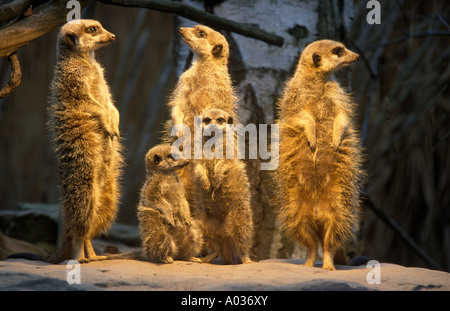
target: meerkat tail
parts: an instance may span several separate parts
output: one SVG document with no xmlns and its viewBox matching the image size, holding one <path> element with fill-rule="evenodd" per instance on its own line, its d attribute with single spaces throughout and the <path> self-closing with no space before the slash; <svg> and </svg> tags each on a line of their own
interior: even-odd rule
<svg viewBox="0 0 450 311">
<path fill-rule="evenodd" d="M 106 256 L 108 260 L 123 259 L 141 260 L 145 260 L 145 258 L 143 255 L 141 250 L 136 250 L 138 251 L 132 251 L 123 253 L 115 254 L 110 254 L 106 253 L 105 256 Z"/>
</svg>

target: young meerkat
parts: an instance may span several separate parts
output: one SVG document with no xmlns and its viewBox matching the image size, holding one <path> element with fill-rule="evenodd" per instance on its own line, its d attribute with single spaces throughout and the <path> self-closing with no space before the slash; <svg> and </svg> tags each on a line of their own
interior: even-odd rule
<svg viewBox="0 0 450 311">
<path fill-rule="evenodd" d="M 211 159 L 199 159 L 194 161 L 193 173 L 195 185 L 196 202 L 201 222 L 205 245 L 210 254 L 201 259 L 205 262 L 209 262 L 220 256 L 225 264 L 251 263 L 249 252 L 252 245 L 253 233 L 253 227 L 252 212 L 250 204 L 250 185 L 244 163 L 233 155 L 233 159 L 226 159 L 225 150 L 226 124 L 233 124 L 233 119 L 224 110 L 212 108 L 204 112 L 202 116 L 202 131 L 216 131 L 222 131 L 223 141 L 217 140 L 215 146 L 222 154 L 222 159 L 215 158 Z"/>
<path fill-rule="evenodd" d="M 180 152 L 167 144 L 160 144 L 150 149 L 145 158 L 147 177 L 141 191 L 138 209 L 139 229 L 142 242 L 142 249 L 138 251 L 119 254 L 108 254 L 108 259 L 135 259 L 146 260 L 157 263 L 172 263 L 174 259 L 202 262 L 198 257 L 202 246 L 202 235 L 196 220 L 191 217 L 188 203 L 185 196 L 185 192 L 176 171 L 188 165 L 189 161 L 183 158 Z"/>
<path fill-rule="evenodd" d="M 296 241 L 308 248 L 308 256 L 305 266 L 314 266 L 320 242 L 324 250 L 323 269 L 335 270 L 333 257 L 351 235 L 353 226 L 357 219 L 359 208 L 359 187 L 364 175 L 362 169 L 362 151 L 359 137 L 354 124 L 354 104 L 349 95 L 335 82 L 330 80 L 330 74 L 358 60 L 359 56 L 347 49 L 342 43 L 329 40 L 321 40 L 312 43 L 305 48 L 301 55 L 295 74 L 287 84 L 280 102 L 280 116 L 279 120 L 280 130 L 279 165 L 274 175 L 278 190 L 278 196 L 281 204 L 280 219 L 285 232 Z"/>
<path fill-rule="evenodd" d="M 115 40 L 115 35 L 105 30 L 99 22 L 94 20 L 77 20 L 62 25 L 57 42 L 57 60 L 54 78 L 51 84 L 51 89 L 48 124 L 51 131 L 56 153 L 59 176 L 59 187 L 61 198 L 62 238 L 60 245 L 55 254 L 48 256 L 36 256 L 32 254 L 15 254 L 10 257 L 45 261 L 52 263 L 59 263 L 68 259 L 74 259 L 82 263 L 107 258 L 95 254 L 91 241 L 96 235 L 107 230 L 115 218 L 119 196 L 119 184 L 120 168 L 122 164 L 121 147 L 119 140 L 119 113 L 113 104 L 108 86 L 104 78 L 103 68 L 95 59 L 94 51 Z"/>
<path fill-rule="evenodd" d="M 147 177 L 141 191 L 138 212 L 139 227 L 142 244 L 141 250 L 118 254 L 108 254 L 108 259 L 130 259 L 145 260 L 157 263 L 172 263 L 174 259 L 198 262 L 203 262 L 197 257 L 200 253 L 203 242 L 201 231 L 196 220 L 191 217 L 189 206 L 185 196 L 185 192 L 176 172 L 189 164 L 189 161 L 183 158 L 180 152 L 169 144 L 160 144 L 150 149 L 145 158 Z"/>
<path fill-rule="evenodd" d="M 202 246 L 202 236 L 196 220 L 191 217 L 189 206 L 185 196 L 185 192 L 176 171 L 188 165 L 189 161 L 183 158 L 180 152 L 173 148 L 168 144 L 154 146 L 147 154 L 146 158 L 147 180 L 142 188 L 138 211 L 140 233 L 142 240 L 142 255 L 148 260 L 161 263 L 171 263 L 175 259 L 202 262 L 198 257 Z"/>
</svg>

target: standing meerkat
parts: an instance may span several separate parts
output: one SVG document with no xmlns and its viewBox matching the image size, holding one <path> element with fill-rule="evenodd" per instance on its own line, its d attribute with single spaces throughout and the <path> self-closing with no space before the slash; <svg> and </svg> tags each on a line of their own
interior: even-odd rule
<svg viewBox="0 0 450 311">
<path fill-rule="evenodd" d="M 234 94 L 234 91 L 228 69 L 229 46 L 224 36 L 210 28 L 202 25 L 198 25 L 192 28 L 180 27 L 179 31 L 184 42 L 188 44 L 194 55 L 192 66 L 181 75 L 169 103 L 173 124 L 187 124 L 193 132 L 194 116 L 199 116 L 205 111 L 211 108 L 218 108 L 223 110 L 236 120 L 236 107 L 237 99 Z"/>
<path fill-rule="evenodd" d="M 359 138 L 354 123 L 354 103 L 348 94 L 335 82 L 330 80 L 330 74 L 358 60 L 358 55 L 345 48 L 342 43 L 329 40 L 320 40 L 312 43 L 306 47 L 301 55 L 295 74 L 287 84 L 280 102 L 280 133 L 279 166 L 274 176 L 278 189 L 278 195 L 281 204 L 280 219 L 285 232 L 296 241 L 308 248 L 308 256 L 305 266 L 314 266 L 320 242 L 324 250 L 323 269 L 335 270 L 333 257 L 351 235 L 353 226 L 357 219 L 359 208 L 359 187 L 363 177 L 362 166 L 362 152 Z"/>
<path fill-rule="evenodd" d="M 166 125 L 168 130 L 174 125 L 185 124 L 190 128 L 191 141 L 183 141 L 183 144 L 193 144 L 194 138 L 194 116 L 200 116 L 205 111 L 211 108 L 218 108 L 226 111 L 235 122 L 237 118 L 237 100 L 228 69 L 229 47 L 228 42 L 222 34 L 208 27 L 200 25 L 190 28 L 180 27 L 179 32 L 185 42 L 193 52 L 194 58 L 191 66 L 180 77 L 168 103 L 171 110 L 171 119 Z M 195 197 L 194 183 L 192 173 L 192 166 L 188 166 L 178 172 L 186 192 L 191 209 L 195 217 L 197 212 Z M 166 137 L 166 142 L 172 142 L 173 138 Z M 183 136 L 183 131 L 179 131 L 178 137 Z M 195 148 L 191 148 L 191 159 Z"/>
<path fill-rule="evenodd" d="M 91 241 L 95 236 L 108 229 L 115 218 L 119 196 L 119 179 L 122 160 L 119 138 L 119 113 L 113 104 L 108 86 L 104 78 L 103 67 L 95 60 L 94 51 L 115 40 L 115 36 L 104 29 L 100 23 L 94 20 L 77 20 L 65 24 L 60 30 L 57 43 L 57 62 L 51 88 L 49 115 L 49 123 L 55 147 L 59 176 L 59 188 L 61 196 L 62 237 L 60 245 L 55 254 L 46 257 L 32 256 L 34 254 L 19 254 L 14 258 L 26 258 L 54 263 L 58 263 L 68 259 L 74 259 L 82 263 L 107 258 L 95 254 Z"/>
<path fill-rule="evenodd" d="M 194 160 L 193 172 L 195 184 L 196 201 L 203 232 L 206 248 L 211 253 L 201 259 L 207 263 L 220 256 L 226 264 L 251 263 L 249 255 L 253 237 L 253 227 L 252 212 L 250 204 L 250 184 L 246 173 L 245 164 L 234 156 L 231 160 L 226 158 L 224 145 L 226 141 L 217 140 L 215 148 L 221 148 L 222 159 L 202 159 Z M 226 125 L 234 123 L 232 119 L 224 110 L 213 108 L 204 112 L 202 116 L 202 129 L 205 130 L 225 133 Z"/>
<path fill-rule="evenodd" d="M 174 259 L 198 262 L 203 262 L 198 257 L 202 246 L 202 235 L 196 220 L 191 217 L 189 206 L 185 196 L 185 192 L 176 171 L 188 165 L 189 161 L 183 158 L 180 152 L 172 148 L 170 144 L 160 144 L 149 150 L 145 158 L 147 175 L 145 183 L 142 187 L 138 209 L 139 229 L 142 242 L 142 249 L 135 252 L 108 255 L 108 259 L 135 259 L 146 260 L 157 263 L 172 263 Z"/>
</svg>

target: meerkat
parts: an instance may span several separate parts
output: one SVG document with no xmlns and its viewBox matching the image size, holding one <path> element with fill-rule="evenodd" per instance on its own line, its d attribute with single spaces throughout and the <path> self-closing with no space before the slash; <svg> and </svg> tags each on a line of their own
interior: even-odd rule
<svg viewBox="0 0 450 311">
<path fill-rule="evenodd" d="M 362 169 L 362 151 L 359 137 L 353 120 L 355 107 L 350 95 L 343 90 L 338 83 L 330 80 L 330 74 L 358 60 L 359 56 L 345 47 L 342 43 L 329 40 L 320 40 L 312 43 L 306 47 L 302 53 L 294 75 L 287 84 L 282 98 L 279 104 L 280 112 L 279 124 L 280 130 L 279 165 L 274 177 L 277 185 L 280 202 L 280 219 L 285 232 L 300 244 L 308 248 L 308 255 L 305 266 L 314 266 L 320 242 L 324 250 L 323 269 L 335 270 L 333 258 L 351 235 L 352 227 L 357 220 L 359 208 L 359 187 L 364 175 Z"/>
<path fill-rule="evenodd" d="M 218 108 L 226 111 L 236 122 L 237 118 L 237 100 L 228 69 L 229 47 L 228 42 L 222 34 L 208 27 L 200 25 L 190 28 L 180 27 L 179 32 L 183 40 L 190 48 L 194 56 L 191 66 L 181 75 L 171 96 L 168 105 L 171 111 L 171 118 L 166 124 L 166 133 L 170 134 L 172 126 L 184 124 L 188 126 L 191 132 L 191 141 L 184 140 L 183 146 L 190 143 L 192 147 L 194 139 L 194 117 L 199 116 L 205 111 L 211 108 Z M 196 218 L 197 210 L 195 200 L 195 193 L 192 166 L 177 171 L 186 191 L 191 210 Z M 165 135 L 164 141 L 172 143 L 175 138 Z M 179 131 L 178 137 L 183 136 L 183 131 Z M 193 153 L 195 148 L 190 148 Z"/>
<path fill-rule="evenodd" d="M 198 25 L 192 28 L 180 27 L 179 32 L 183 40 L 190 48 L 194 54 L 194 58 L 191 67 L 181 75 L 169 103 L 173 124 L 186 124 L 192 128 L 194 123 L 194 116 L 199 116 L 205 111 L 211 108 L 218 108 L 227 112 L 231 117 L 236 118 L 236 105 L 237 99 L 234 94 L 234 91 L 228 69 L 229 46 L 227 41 L 224 36 L 210 28 L 202 25 Z"/>
<path fill-rule="evenodd" d="M 19 254 L 13 258 L 25 258 L 55 263 L 59 263 L 68 259 L 74 259 L 82 263 L 106 259 L 106 256 L 96 256 L 91 241 L 95 236 L 108 229 L 115 218 L 119 197 L 119 186 L 120 168 L 122 164 L 121 147 L 119 139 L 119 113 L 112 101 L 109 88 L 104 78 L 103 68 L 95 59 L 94 51 L 114 41 L 115 35 L 105 30 L 99 22 L 94 20 L 76 20 L 61 26 L 57 42 L 57 61 L 54 78 L 51 84 L 51 90 L 48 123 L 54 143 L 59 174 L 59 187 L 61 198 L 62 237 L 60 245 L 55 254 L 46 257 L 32 256 L 33 254 Z"/>
<path fill-rule="evenodd" d="M 244 163 L 235 157 L 227 159 L 225 155 L 225 148 L 222 149 L 223 144 L 219 141 L 215 148 L 220 147 L 223 154 L 222 158 L 204 159 L 194 159 L 193 173 L 195 184 L 196 201 L 200 216 L 205 245 L 209 254 L 201 259 L 205 262 L 210 262 L 217 257 L 221 257 L 225 264 L 252 263 L 249 254 L 253 237 L 253 227 L 252 212 L 250 204 L 250 186 Z M 233 120 L 226 111 L 214 108 L 206 111 L 202 114 L 202 130 L 225 131 L 227 124 L 232 124 Z M 226 143 L 225 138 L 229 138 L 223 133 L 222 137 Z"/>
<path fill-rule="evenodd" d="M 142 259 L 157 263 L 172 263 L 174 259 L 198 262 L 203 262 L 197 257 L 200 253 L 202 245 L 202 235 L 196 220 L 191 217 L 188 203 L 185 196 L 185 192 L 176 171 L 188 165 L 189 161 L 183 158 L 180 152 L 169 144 L 160 144 L 149 150 L 145 158 L 147 175 L 145 183 L 142 188 L 138 210 L 139 227 L 142 244 L 141 250 L 136 252 L 108 255 L 108 259 Z"/>
</svg>

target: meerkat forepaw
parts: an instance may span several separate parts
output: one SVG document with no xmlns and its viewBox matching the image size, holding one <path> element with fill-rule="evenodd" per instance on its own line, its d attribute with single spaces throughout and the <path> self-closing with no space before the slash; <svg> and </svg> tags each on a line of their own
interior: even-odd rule
<svg viewBox="0 0 450 311">
<path fill-rule="evenodd" d="M 334 140 L 331 146 L 332 147 L 334 151 L 338 151 L 340 146 L 340 142 L 336 142 Z"/>
<path fill-rule="evenodd" d="M 120 138 L 119 134 L 118 133 L 114 133 L 108 132 L 109 136 L 110 136 L 111 140 L 114 140 L 114 137 Z"/>
<path fill-rule="evenodd" d="M 188 219 L 184 221 L 184 223 L 189 229 L 192 225 L 192 223 L 190 219 Z"/>
<path fill-rule="evenodd" d="M 163 262 L 161 263 L 170 264 L 174 262 L 172 257 L 169 256 L 167 257 L 161 261 Z"/>
<path fill-rule="evenodd" d="M 205 180 L 204 180 L 202 184 L 204 190 L 208 192 L 211 192 L 213 189 L 209 181 Z"/>
<path fill-rule="evenodd" d="M 311 141 L 309 142 L 309 146 L 312 152 L 314 152 L 316 149 L 316 140 Z"/>
<path fill-rule="evenodd" d="M 216 191 L 220 189 L 222 185 L 222 182 L 221 181 L 217 181 L 213 184 L 215 185 L 211 185 L 212 191 Z"/>
<path fill-rule="evenodd" d="M 189 260 L 190 262 L 203 263 L 203 262 L 200 258 L 196 257 L 193 257 L 189 258 Z"/>
</svg>

